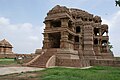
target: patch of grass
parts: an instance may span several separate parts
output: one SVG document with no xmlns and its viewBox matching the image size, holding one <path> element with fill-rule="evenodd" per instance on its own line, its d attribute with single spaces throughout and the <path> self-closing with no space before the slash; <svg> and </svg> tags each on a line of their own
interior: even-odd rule
<svg viewBox="0 0 120 80">
<path fill-rule="evenodd" d="M 13 64 L 17 64 L 17 62 L 12 58 L 4 58 L 0 59 L 0 65 L 8 65 Z"/>
<path fill-rule="evenodd" d="M 1 58 L 0 61 L 14 61 L 14 59 L 12 58 Z"/>
<path fill-rule="evenodd" d="M 118 67 L 107 67 L 95 66 L 97 67 L 93 67 L 88 69 L 70 68 L 57 67 L 53 68 L 48 68 L 41 71 L 30 71 L 22 73 L 16 74 L 7 75 L 3 76 L 0 76 L 0 79 L 5 80 L 3 79 L 13 80 L 18 79 L 18 80 L 22 79 L 29 80 L 120 80 L 120 68 Z"/>
<path fill-rule="evenodd" d="M 54 68 L 49 68 L 45 70 L 43 70 L 44 74 L 42 76 L 42 80 L 120 80 L 120 68 L 110 67 L 101 67 L 97 66 L 99 67 L 93 67 L 89 69 L 84 69 L 84 70 L 73 68 L 74 69 L 66 68 L 62 68 L 58 67 Z"/>
</svg>

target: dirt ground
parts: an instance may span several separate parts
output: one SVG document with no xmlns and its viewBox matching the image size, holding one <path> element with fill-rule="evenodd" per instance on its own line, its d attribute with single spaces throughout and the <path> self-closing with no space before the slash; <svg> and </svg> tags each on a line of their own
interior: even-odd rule
<svg viewBox="0 0 120 80">
<path fill-rule="evenodd" d="M 40 78 L 36 76 L 40 75 L 38 76 L 40 76 L 41 73 L 39 72 L 35 73 L 37 72 L 34 72 L 35 71 L 42 70 L 44 68 L 40 68 L 28 67 L 23 67 L 22 65 L 18 64 L 12 64 L 8 65 L 0 65 L 0 80 L 40 80 Z M 32 71 L 33 71 L 33 72 L 29 72 Z"/>
<path fill-rule="evenodd" d="M 18 75 L 18 73 L 6 75 L 2 76 L 0 74 L 0 80 L 40 80 L 40 77 L 37 76 L 40 76 L 41 73 L 39 72 L 25 72 L 27 73 L 22 72 L 24 73 L 19 73 Z"/>
</svg>

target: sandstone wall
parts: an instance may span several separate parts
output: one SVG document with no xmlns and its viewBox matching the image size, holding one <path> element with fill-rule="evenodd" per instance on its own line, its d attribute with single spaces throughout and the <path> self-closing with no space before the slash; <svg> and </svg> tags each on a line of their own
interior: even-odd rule
<svg viewBox="0 0 120 80">
<path fill-rule="evenodd" d="M 56 59 L 56 66 L 60 66 L 73 67 L 83 67 L 90 66 L 89 61 L 77 59 Z"/>
<path fill-rule="evenodd" d="M 90 65 L 93 66 L 107 66 L 120 67 L 120 60 L 90 60 Z"/>
<path fill-rule="evenodd" d="M 14 54 L 0 54 L 0 58 L 15 58 L 16 55 Z"/>
</svg>

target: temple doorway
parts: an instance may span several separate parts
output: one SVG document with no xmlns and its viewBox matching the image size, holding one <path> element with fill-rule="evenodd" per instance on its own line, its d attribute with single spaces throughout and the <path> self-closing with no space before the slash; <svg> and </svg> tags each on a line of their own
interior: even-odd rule
<svg viewBox="0 0 120 80">
<path fill-rule="evenodd" d="M 61 36 L 60 32 L 56 32 L 58 33 L 50 33 L 49 35 L 50 47 L 51 48 L 60 48 L 60 42 Z"/>
</svg>

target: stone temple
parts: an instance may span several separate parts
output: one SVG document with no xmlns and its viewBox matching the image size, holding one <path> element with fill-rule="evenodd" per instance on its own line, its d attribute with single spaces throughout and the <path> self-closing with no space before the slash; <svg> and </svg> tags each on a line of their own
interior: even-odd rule
<svg viewBox="0 0 120 80">
<path fill-rule="evenodd" d="M 109 46 L 108 25 L 106 24 L 101 24 L 102 22 L 101 17 L 97 16 L 95 16 L 83 10 L 72 8 L 68 8 L 64 6 L 61 6 L 57 5 L 48 12 L 44 22 L 45 23 L 45 27 L 43 35 L 44 35 L 43 45 L 42 50 L 39 50 L 38 52 L 39 56 L 38 56 L 33 60 L 26 65 L 31 66 L 43 67 L 56 66 L 62 66 L 77 67 L 81 67 L 89 65 L 89 60 L 95 60 L 99 59 L 106 60 L 110 60 L 114 57 L 111 51 L 110 50 Z"/>
<path fill-rule="evenodd" d="M 13 48 L 11 44 L 5 39 L 4 39 L 0 41 L 0 54 L 13 54 L 12 49 Z"/>
</svg>

